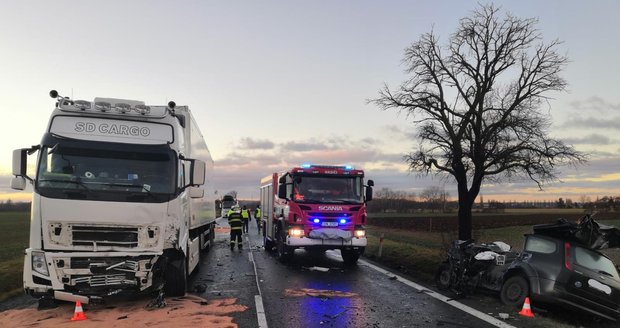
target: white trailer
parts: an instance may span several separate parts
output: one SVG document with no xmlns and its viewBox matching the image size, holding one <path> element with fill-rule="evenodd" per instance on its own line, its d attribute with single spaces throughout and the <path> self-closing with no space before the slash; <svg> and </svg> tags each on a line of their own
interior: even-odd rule
<svg viewBox="0 0 620 328">
<path fill-rule="evenodd" d="M 113 295 L 154 291 L 164 288 L 166 295 L 177 296 L 185 293 L 188 274 L 198 266 L 201 251 L 213 244 L 215 217 L 215 196 L 210 181 L 213 164 L 209 150 L 188 107 L 176 106 L 173 101 L 166 106 L 147 106 L 143 102 L 108 98 L 95 98 L 93 102 L 63 98 L 53 91 L 49 93 L 57 102 L 40 145 L 13 151 L 13 189 L 23 190 L 28 180 L 33 186 L 29 247 L 25 252 L 23 281 L 25 292 L 41 300 L 54 299 L 88 302 L 100 300 Z M 27 156 L 38 152 L 36 171 L 31 178 L 27 171 Z"/>
</svg>

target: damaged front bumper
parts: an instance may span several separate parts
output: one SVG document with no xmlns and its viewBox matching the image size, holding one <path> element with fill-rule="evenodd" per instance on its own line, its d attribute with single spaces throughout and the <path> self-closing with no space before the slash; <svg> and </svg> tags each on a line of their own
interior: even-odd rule
<svg viewBox="0 0 620 328">
<path fill-rule="evenodd" d="M 325 228 L 326 229 L 316 229 L 311 231 L 308 236 L 302 236 L 298 237 L 288 236 L 286 242 L 287 246 L 298 247 L 302 247 L 323 246 L 336 248 L 353 247 L 367 247 L 367 237 L 355 237 L 351 231 Z"/>
<path fill-rule="evenodd" d="M 53 297 L 60 300 L 71 301 L 80 301 L 87 304 L 91 300 L 104 298 L 119 294 L 138 293 L 150 290 L 154 287 L 158 288 L 161 282 L 161 263 L 162 253 L 142 253 L 138 254 L 130 252 L 44 252 L 30 249 L 26 249 L 24 265 L 24 291 L 36 298 L 43 297 Z"/>
</svg>

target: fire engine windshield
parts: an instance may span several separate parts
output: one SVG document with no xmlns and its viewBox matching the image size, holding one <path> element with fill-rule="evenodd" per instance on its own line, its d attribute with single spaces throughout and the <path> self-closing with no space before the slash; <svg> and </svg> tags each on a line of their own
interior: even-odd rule
<svg viewBox="0 0 620 328">
<path fill-rule="evenodd" d="M 55 146 L 42 148 L 37 175 L 36 187 L 41 195 L 53 198 L 74 198 L 94 200 L 121 201 L 163 202 L 176 192 L 175 168 L 176 164 L 174 153 L 170 150 L 166 151 L 148 152 L 141 151 L 101 149 L 93 149 Z"/>
<path fill-rule="evenodd" d="M 293 198 L 296 202 L 315 203 L 353 203 L 358 204 L 363 202 L 362 191 L 363 189 L 361 177 L 337 176 L 300 176 L 295 179 L 293 187 Z"/>
</svg>

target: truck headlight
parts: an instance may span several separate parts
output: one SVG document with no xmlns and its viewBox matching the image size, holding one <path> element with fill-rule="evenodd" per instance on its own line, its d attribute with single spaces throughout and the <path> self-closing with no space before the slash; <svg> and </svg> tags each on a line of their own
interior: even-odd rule
<svg viewBox="0 0 620 328">
<path fill-rule="evenodd" d="M 36 272 L 46 276 L 49 276 L 48 268 L 46 263 L 45 254 L 42 252 L 32 252 L 31 255 L 32 265 L 32 269 Z"/>
<path fill-rule="evenodd" d="M 363 229 L 358 229 L 354 230 L 354 236 L 357 238 L 362 238 L 366 236 L 365 230 Z"/>
<path fill-rule="evenodd" d="M 294 237 L 300 237 L 304 236 L 304 231 L 303 227 L 291 227 L 289 230 L 289 236 Z"/>
</svg>

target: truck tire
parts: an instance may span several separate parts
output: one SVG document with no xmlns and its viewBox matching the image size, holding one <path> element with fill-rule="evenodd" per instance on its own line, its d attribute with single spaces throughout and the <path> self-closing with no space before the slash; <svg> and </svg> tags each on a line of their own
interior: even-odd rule
<svg viewBox="0 0 620 328">
<path fill-rule="evenodd" d="M 285 263 L 289 261 L 292 257 L 294 249 L 286 245 L 284 241 L 284 238 L 282 234 L 278 234 L 277 245 L 276 244 L 277 252 L 277 257 L 279 261 Z"/>
<path fill-rule="evenodd" d="M 273 241 L 267 238 L 266 229 L 266 223 L 264 223 L 262 228 L 264 229 L 262 230 L 263 236 L 263 244 L 265 251 L 270 252 L 272 252 L 274 246 Z"/>
<path fill-rule="evenodd" d="M 506 280 L 502 286 L 500 294 L 500 298 L 503 304 L 517 308 L 521 307 L 529 293 L 529 284 L 525 278 L 521 275 L 517 275 L 511 277 Z"/>
<path fill-rule="evenodd" d="M 165 286 L 164 288 L 166 296 L 184 296 L 186 291 L 187 283 L 187 267 L 185 262 L 185 257 L 172 261 L 169 261 L 164 272 Z"/>
<path fill-rule="evenodd" d="M 437 286 L 439 290 L 448 290 L 451 284 L 451 276 L 450 267 L 449 263 L 443 262 L 445 263 L 441 263 L 436 273 L 435 277 L 435 281 Z"/>
<path fill-rule="evenodd" d="M 351 250 L 341 249 L 341 255 L 343 259 L 344 264 L 347 266 L 352 266 L 356 264 L 360 256 L 360 251 L 356 250 Z"/>
</svg>

